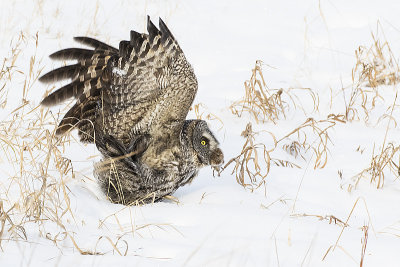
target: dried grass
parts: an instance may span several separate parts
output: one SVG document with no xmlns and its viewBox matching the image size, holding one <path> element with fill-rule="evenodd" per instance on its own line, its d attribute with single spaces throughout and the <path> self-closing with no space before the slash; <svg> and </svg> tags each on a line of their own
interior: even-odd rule
<svg viewBox="0 0 400 267">
<path fill-rule="evenodd" d="M 329 130 L 334 127 L 338 123 L 344 123 L 342 116 L 331 114 L 326 119 L 317 121 L 312 118 L 308 118 L 305 122 L 277 141 L 278 144 L 286 140 L 296 140 L 283 144 L 282 149 L 286 151 L 296 158 L 299 156 L 305 159 L 305 155 L 308 151 L 312 151 L 315 157 L 314 164 L 314 169 L 320 168 L 321 169 L 325 167 L 328 161 L 329 149 L 329 145 L 331 142 L 329 135 Z"/>
<path fill-rule="evenodd" d="M 371 32 L 373 43 L 370 47 L 360 46 L 355 52 L 357 61 L 355 66 L 352 71 L 352 75 L 353 81 L 357 81 L 357 85 L 375 88 L 381 85 L 394 85 L 400 80 L 399 73 L 400 68 L 396 59 L 384 35 L 383 29 L 378 21 L 376 34 Z M 376 36 L 382 36 L 383 42 Z"/>
<path fill-rule="evenodd" d="M 0 71 L 0 108 L 5 108 L 7 104 L 8 88 L 15 74 L 20 73 L 21 75 L 21 71 L 15 66 L 15 62 L 16 62 L 21 52 L 21 47 L 25 41 L 25 35 L 21 32 L 18 36 L 16 40 L 12 40 L 10 43 L 11 50 L 9 54 L 4 58 L 2 60 Z"/>
<path fill-rule="evenodd" d="M 65 230 L 63 217 L 74 217 L 70 207 L 70 202 L 68 194 L 68 189 L 63 182 L 64 177 L 71 176 L 72 170 L 69 161 L 62 157 L 63 144 L 68 140 L 64 138 L 55 139 L 55 132 L 47 129 L 49 125 L 55 125 L 54 119 L 48 111 L 29 104 L 25 102 L 12 113 L 12 120 L 0 122 L 0 148 L 6 158 L 6 162 L 14 168 L 14 173 L 9 174 L 8 183 L 2 185 L 4 190 L 0 191 L 2 203 L 9 211 L 14 210 L 13 219 L 6 215 L 8 223 L 3 223 L 2 228 L 7 227 L 9 232 L 16 228 L 24 231 L 24 225 L 35 222 L 41 224 L 45 221 L 52 221 Z"/>
<path fill-rule="evenodd" d="M 285 160 L 274 158 L 270 155 L 277 149 L 278 145 L 286 140 L 297 139 L 289 144 L 283 144 L 282 149 L 286 151 L 295 158 L 299 156 L 304 159 L 307 152 L 312 151 L 315 157 L 314 162 L 314 169 L 318 168 L 322 169 L 326 166 L 328 159 L 330 138 L 328 133 L 329 129 L 333 128 L 338 122 L 343 123 L 342 117 L 331 114 L 326 120 L 315 121 L 313 118 L 309 118 L 301 125 L 283 137 L 277 140 L 273 133 L 264 131 L 272 137 L 274 144 L 269 150 L 266 145 L 261 143 L 256 143 L 255 136 L 259 134 L 258 132 L 253 132 L 251 124 L 248 124 L 242 134 L 245 140 L 241 153 L 227 162 L 222 170 L 226 169 L 230 164 L 235 163 L 233 171 L 239 184 L 252 190 L 252 191 L 264 184 L 272 163 L 280 167 L 301 168 L 298 164 Z M 263 154 L 263 157 L 258 156 Z"/>
<path fill-rule="evenodd" d="M 267 131 L 253 132 L 251 123 L 248 123 L 241 135 L 245 140 L 241 151 L 237 156 L 232 158 L 222 167 L 220 172 L 224 171 L 229 166 L 234 163 L 232 173 L 234 174 L 238 183 L 244 187 L 253 191 L 261 186 L 266 184 L 266 178 L 268 175 L 272 164 L 279 167 L 302 168 L 297 164 L 287 160 L 272 157 L 273 152 L 275 152 L 279 143 L 296 133 L 300 136 L 299 132 L 303 127 L 314 126 L 313 129 L 319 133 L 320 142 L 316 142 L 312 145 L 308 145 L 305 141 L 301 146 L 308 146 L 308 149 L 315 151 L 317 156 L 315 161 L 316 167 L 322 168 L 326 165 L 328 151 L 327 144 L 329 138 L 326 132 L 332 125 L 322 129 L 319 128 L 310 120 L 309 124 L 304 124 L 279 140 L 278 141 L 273 133 Z M 269 135 L 274 143 L 268 149 L 266 144 L 256 142 L 256 137 L 262 133 L 265 133 Z M 293 149 L 294 153 L 300 153 L 297 147 Z M 324 166 L 320 166 L 322 159 L 325 159 Z M 326 142 L 324 146 L 321 142 Z M 314 145 L 318 143 L 318 147 Z"/>
<path fill-rule="evenodd" d="M 257 123 L 270 121 L 276 124 L 279 119 L 286 118 L 286 112 L 290 109 L 289 100 L 293 108 L 302 108 L 304 110 L 301 105 L 297 105 L 295 100 L 297 96 L 291 92 L 297 90 L 305 91 L 310 95 L 313 101 L 313 109 L 314 111 L 318 110 L 319 102 L 318 95 L 313 92 L 310 88 L 269 89 L 265 81 L 262 70 L 262 61 L 257 60 L 254 69 L 252 69 L 251 79 L 244 81 L 245 93 L 244 99 L 234 102 L 230 107 L 231 112 L 239 117 L 242 117 L 243 113 L 248 113 L 255 119 Z"/>
<path fill-rule="evenodd" d="M 330 225 L 331 224 L 334 223 L 332 224 L 338 225 L 342 227 L 348 227 L 349 225 L 333 215 L 326 215 L 324 216 L 320 215 L 308 214 L 302 213 L 304 214 L 293 214 L 289 216 L 296 218 L 305 217 L 310 217 L 319 219 L 321 221 L 328 221 Z"/>
<path fill-rule="evenodd" d="M 269 173 L 271 162 L 270 151 L 268 151 L 266 145 L 261 143 L 255 143 L 255 135 L 260 133 L 253 132 L 251 123 L 248 123 L 245 130 L 240 134 L 245 138 L 245 142 L 239 155 L 231 159 L 222 167 L 222 171 L 227 168 L 230 164 L 235 163 L 232 174 L 235 174 L 237 182 L 244 187 L 249 189 L 253 191 L 258 188 L 265 183 L 265 179 Z M 274 140 L 276 138 L 271 134 Z"/>
<path fill-rule="evenodd" d="M 234 173 L 239 184 L 253 191 L 265 183 L 265 179 L 269 172 L 271 164 L 281 167 L 302 168 L 297 164 L 290 161 L 272 157 L 272 153 L 276 150 L 279 144 L 282 144 L 282 149 L 291 155 L 295 158 L 300 157 L 306 161 L 305 153 L 312 150 L 315 156 L 314 168 L 323 168 L 327 165 L 329 151 L 328 146 L 330 142 L 328 131 L 339 122 L 344 123 L 344 119 L 342 115 L 338 115 L 330 114 L 327 119 L 317 121 L 312 118 L 308 118 L 305 122 L 278 140 L 272 132 L 267 132 L 272 138 L 274 142 L 273 146 L 267 149 L 266 145 L 261 143 L 256 143 L 256 136 L 260 133 L 252 131 L 251 123 L 249 122 L 241 135 L 246 139 L 239 155 L 231 159 L 223 166 L 222 171 L 227 168 L 230 164 L 235 163 L 232 174 Z M 299 98 L 293 92 L 293 88 L 288 89 L 270 90 L 267 86 L 262 71 L 262 62 L 257 60 L 249 80 L 245 81 L 245 95 L 243 99 L 233 103 L 230 107 L 231 112 L 239 117 L 245 112 L 250 114 L 255 119 L 257 123 L 270 121 L 277 125 L 279 119 L 286 118 L 286 114 L 290 108 L 297 109 L 301 107 L 305 115 L 306 113 Z M 313 104 L 313 112 L 318 111 L 319 103 L 318 95 L 313 92 L 310 88 L 299 88 L 311 96 Z"/>
<path fill-rule="evenodd" d="M 362 228 L 362 230 L 364 234 L 362 238 L 361 239 L 362 249 L 361 247 L 361 252 L 360 267 L 362 267 L 364 265 L 364 261 L 366 250 L 367 245 L 368 237 L 369 226 L 368 225 L 364 225 Z"/>
<path fill-rule="evenodd" d="M 99 236 L 94 251 L 82 249 L 65 225 L 66 221 L 75 218 L 70 206 L 69 190 L 64 180 L 74 178 L 74 171 L 70 160 L 62 156 L 66 144 L 70 143 L 70 137 L 55 138 L 56 120 L 48 110 L 32 105 L 28 100 L 28 94 L 41 72 L 40 62 L 34 54 L 30 60 L 30 68 L 24 83 L 22 95 L 22 104 L 10 113 L 11 120 L 0 122 L 0 141 L 1 159 L 12 166 L 13 172 L 9 174 L 9 184 L 0 184 L 0 249 L 4 250 L 2 240 L 27 240 L 26 225 L 37 222 L 41 235 L 52 241 L 57 247 L 59 242 L 69 238 L 81 255 L 98 255 L 103 253 L 97 251 L 97 245 L 104 240 L 111 245 L 113 254 L 127 255 L 129 247 L 127 242 L 121 238 L 113 239 L 107 236 Z M 351 95 L 344 115 L 330 115 L 324 120 L 309 118 L 302 124 L 278 140 L 271 132 L 265 132 L 273 138 L 273 145 L 269 149 L 266 144 L 257 142 L 257 136 L 262 132 L 253 132 L 250 122 L 242 133 L 245 140 L 240 153 L 225 164 L 223 170 L 234 163 L 233 173 L 240 185 L 253 191 L 265 184 L 272 164 L 283 167 L 301 167 L 293 162 L 273 158 L 272 153 L 279 147 L 294 157 L 306 160 L 307 151 L 312 151 L 315 156 L 314 168 L 324 168 L 328 161 L 330 137 L 328 132 L 337 124 L 359 118 L 359 106 L 367 116 L 381 97 L 378 91 L 378 85 L 395 85 L 399 80 L 399 72 L 398 65 L 387 42 L 382 43 L 373 35 L 374 45 L 370 48 L 360 47 L 356 52 L 357 62 L 353 72 L 353 85 Z M 301 105 L 299 99 L 292 93 L 294 89 L 269 89 L 263 77 L 261 61 L 257 61 L 249 80 L 244 83 L 245 89 L 244 99 L 236 102 L 230 107 L 232 113 L 240 117 L 247 112 L 258 122 L 271 122 L 275 124 L 286 115 L 290 108 L 298 109 Z M 386 144 L 386 136 L 379 154 L 373 153 L 370 166 L 358 175 L 356 186 L 361 178 L 366 176 L 380 188 L 383 186 L 387 170 L 400 177 L 400 147 L 392 143 Z M 0 107 L 4 109 L 7 105 L 8 86 L 16 73 L 23 74 L 16 68 L 15 63 L 21 51 L 20 47 L 26 40 L 25 36 L 21 33 L 9 56 L 3 60 L 0 71 Z M 332 215 L 325 216 L 302 214 L 294 214 L 295 217 L 315 217 L 338 225 L 343 228 L 334 247 L 327 250 L 337 246 L 344 228 L 349 226 L 348 222 L 358 201 L 358 199 L 345 222 Z M 223 121 L 213 113 L 205 113 L 206 107 L 200 103 L 193 107 L 197 119 L 219 120 L 223 128 Z M 360 266 L 363 266 L 368 237 L 369 226 L 363 226 L 363 233 Z M 311 95 L 314 105 L 312 110 L 317 111 L 319 104 L 318 95 L 308 88 L 299 88 Z M 59 228 L 59 232 L 52 235 L 45 230 L 44 222 L 54 222 Z M 394 102 L 390 113 L 382 117 L 397 124 L 392 115 L 395 104 Z M 123 231 L 115 213 L 100 222 L 100 228 L 105 225 L 105 221 L 110 218 L 115 218 Z M 130 233 L 150 225 L 136 226 L 132 224 Z M 38 43 L 38 35 L 35 36 L 36 48 Z"/>
<path fill-rule="evenodd" d="M 40 63 L 34 54 L 30 59 L 28 73 L 21 72 L 15 65 L 23 46 L 33 41 L 37 49 L 38 43 L 38 34 L 32 39 L 21 33 L 11 51 L 11 55 L 4 59 L 0 75 L 1 93 L 1 107 L 5 108 L 7 104 L 7 96 L 9 87 L 16 74 L 25 76 L 24 84 L 22 90 L 22 103 L 10 113 L 10 120 L 0 121 L 0 140 L 1 160 L 11 166 L 7 170 L 8 179 L 0 184 L 0 210 L 1 240 L 8 239 L 27 239 L 25 225 L 31 223 L 43 224 L 44 221 L 51 220 L 62 226 L 62 217 L 71 211 L 69 205 L 69 198 L 64 184 L 57 181 L 54 174 L 60 175 L 61 179 L 71 172 L 70 164 L 62 156 L 63 144 L 67 139 L 54 139 L 54 132 L 47 129 L 51 125 L 55 125 L 54 117 L 47 110 L 31 105 L 27 99 L 27 94 L 40 75 L 41 70 Z M 64 198 L 59 198 L 61 193 Z"/>
<path fill-rule="evenodd" d="M 224 126 L 224 124 L 221 118 L 214 114 L 215 113 L 208 112 L 208 108 L 203 104 L 202 103 L 198 103 L 190 107 L 190 111 L 194 111 L 196 118 L 200 120 L 204 120 L 205 119 L 211 121 L 217 121 L 220 126 L 219 126 L 218 130 L 221 130 Z"/>
<path fill-rule="evenodd" d="M 385 85 L 390 85 L 394 86 L 400 81 L 400 69 L 397 61 L 385 37 L 380 23 L 378 22 L 376 34 L 372 33 L 371 32 L 373 43 L 370 47 L 360 46 L 358 48 L 355 52 L 356 62 L 355 66 L 352 70 L 352 88 L 348 102 L 345 98 L 346 107 L 345 116 L 347 121 L 360 120 L 363 111 L 364 119 L 367 123 L 370 118 L 370 112 L 375 109 L 379 101 L 384 101 L 384 100 L 380 93 L 380 86 Z"/>
<path fill-rule="evenodd" d="M 338 237 L 334 245 L 329 246 L 329 247 L 324 255 L 322 259 L 323 262 L 330 252 L 334 252 L 337 247 L 344 249 L 339 245 L 339 242 L 343 234 L 344 230 L 348 225 L 349 227 L 349 221 L 356 207 L 361 199 L 364 204 L 365 209 L 367 216 L 368 214 L 368 220 L 370 223 L 371 219 L 370 214 L 366 203 L 364 198 L 361 197 L 357 198 L 353 205 L 351 210 L 346 220 L 342 226 L 341 232 L 340 232 Z M 366 236 L 365 229 L 362 229 L 364 234 L 364 238 Z M 362 255 L 361 261 L 363 261 L 363 257 Z M 365 242 L 365 247 L 366 245 L 366 240 Z"/>
<path fill-rule="evenodd" d="M 370 182 L 375 184 L 378 189 L 383 187 L 384 185 L 385 178 L 388 173 L 392 173 L 393 176 L 398 178 L 400 175 L 400 167 L 399 169 L 400 161 L 400 146 L 396 146 L 392 143 L 390 143 L 383 147 L 381 151 L 377 154 L 373 153 L 370 164 L 371 165 L 359 173 L 354 177 L 355 181 L 354 185 L 350 184 L 347 189 L 349 192 L 356 188 L 361 180 L 361 179 L 365 178 L 370 180 Z M 398 158 L 397 162 L 394 158 Z"/>
<path fill-rule="evenodd" d="M 38 34 L 34 37 L 26 37 L 21 33 L 17 43 L 10 56 L 3 61 L 0 77 L 1 90 L 0 91 L 2 108 L 12 109 L 7 101 L 7 93 L 12 80 L 18 78 L 16 74 L 23 75 L 24 79 L 22 90 L 21 104 L 11 111 L 8 120 L 0 121 L 0 164 L 7 165 L 2 170 L 3 179 L 0 180 L 0 249 L 4 250 L 4 240 L 29 241 L 29 236 L 26 229 L 32 229 L 32 225 L 38 230 L 37 234 L 53 242 L 57 247 L 64 246 L 63 241 L 69 239 L 77 250 L 83 255 L 101 253 L 96 251 L 92 252 L 81 248 L 75 240 L 73 231 L 69 230 L 71 224 L 77 225 L 74 212 L 71 207 L 70 190 L 67 185 L 68 180 L 74 179 L 75 173 L 71 161 L 63 156 L 67 146 L 75 136 L 67 135 L 59 138 L 55 134 L 58 119 L 49 110 L 33 104 L 28 100 L 30 91 L 37 81 L 42 69 L 40 60 L 34 55 L 30 58 L 28 72 L 23 73 L 15 66 L 15 62 L 20 52 L 25 46 L 32 45 L 38 46 Z M 114 251 L 121 255 L 126 255 L 127 246 L 121 250 L 118 244 L 119 240 L 112 242 L 110 237 L 104 236 L 102 238 L 109 241 Z"/>
<path fill-rule="evenodd" d="M 393 111 L 396 103 L 397 97 L 397 93 L 392 105 L 390 114 L 386 117 L 388 120 L 384 139 L 379 153 L 375 154 L 375 145 L 372 154 L 370 165 L 354 177 L 353 177 L 355 181 L 354 185 L 350 184 L 347 189 L 350 192 L 354 188 L 356 188 L 363 177 L 369 178 L 371 183 L 375 183 L 378 189 L 384 186 L 385 177 L 385 173 L 392 173 L 393 176 L 397 178 L 400 177 L 400 146 L 396 146 L 394 143 L 390 142 L 386 144 L 387 137 L 389 130 L 390 123 L 393 121 Z M 395 126 L 397 126 L 396 122 L 394 120 Z M 398 161 L 394 160 L 398 157 Z"/>
<path fill-rule="evenodd" d="M 360 46 L 356 52 L 356 64 L 352 71 L 353 85 L 349 100 L 346 104 L 345 114 L 331 114 L 324 119 L 318 121 L 311 117 L 302 124 L 283 137 L 278 139 L 271 133 L 274 139 L 274 146 L 267 149 L 265 144 L 256 143 L 255 134 L 246 137 L 245 143 L 239 155 L 233 158 L 225 165 L 223 169 L 235 161 L 233 172 L 239 184 L 247 187 L 251 184 L 253 189 L 260 186 L 260 181 L 264 182 L 272 164 L 283 167 L 301 167 L 293 162 L 273 158 L 273 153 L 279 145 L 285 151 L 296 159 L 300 158 L 307 161 L 307 155 L 311 150 L 314 158 L 312 159 L 314 169 L 326 167 L 329 155 L 329 147 L 332 143 L 329 134 L 330 130 L 338 124 L 358 119 L 364 114 L 364 119 L 367 123 L 371 116 L 371 112 L 377 105 L 378 101 L 385 101 L 379 92 L 381 85 L 396 85 L 399 80 L 399 66 L 386 39 L 382 42 L 376 36 L 380 35 L 381 28 L 378 22 L 378 29 L 376 34 L 372 34 L 373 44 L 370 48 Z M 261 61 L 257 61 L 250 78 L 244 83 L 245 94 L 243 99 L 234 103 L 230 106 L 231 112 L 239 117 L 247 112 L 257 123 L 264 122 L 272 122 L 276 125 L 280 119 L 285 119 L 288 111 L 302 106 L 301 100 L 291 93 L 292 88 L 288 90 L 280 89 L 269 89 L 264 78 Z M 386 174 L 389 170 L 397 178 L 400 174 L 400 147 L 390 143 L 386 146 L 386 137 L 390 122 L 397 128 L 397 122 L 393 112 L 396 106 L 397 94 L 393 103 L 384 114 L 379 117 L 377 123 L 387 119 L 388 123 L 385 139 L 381 147 L 380 153 L 373 153 L 370 166 L 357 175 L 355 185 L 349 185 L 349 192 L 356 186 L 362 177 L 368 176 L 371 182 L 376 184 L 377 188 L 382 188 Z M 307 90 L 314 103 L 313 111 L 318 111 L 319 101 L 318 95 L 308 88 L 302 88 Z M 261 168 L 253 153 L 258 150 L 264 156 L 265 168 Z"/>
</svg>

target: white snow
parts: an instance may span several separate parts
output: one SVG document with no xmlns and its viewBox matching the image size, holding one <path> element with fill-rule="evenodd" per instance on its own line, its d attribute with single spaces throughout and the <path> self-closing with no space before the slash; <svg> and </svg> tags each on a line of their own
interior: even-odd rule
<svg viewBox="0 0 400 267">
<path fill-rule="evenodd" d="M 400 181 L 396 169 L 385 168 L 384 185 L 377 190 L 377 181 L 371 181 L 371 172 L 364 172 L 357 184 L 357 175 L 370 166 L 371 160 L 392 142 L 394 148 L 399 147 L 399 99 L 394 100 L 400 85 L 379 85 L 374 109 L 371 105 L 373 93 L 368 93 L 367 107 L 371 109 L 367 118 L 361 106 L 361 95 L 354 105 L 359 117 L 345 123 L 337 122 L 329 131 L 327 161 L 324 168 L 315 168 L 316 154 L 312 149 L 301 152 L 305 159 L 288 154 L 282 146 L 298 139 L 295 135 L 283 140 L 270 154 L 273 159 L 292 162 L 301 168 L 282 167 L 272 163 L 264 185 L 254 191 L 244 188 L 237 183 L 232 164 L 216 178 L 210 168 L 203 169 L 193 183 L 178 190 L 174 195 L 178 203 L 171 200 L 148 205 L 127 207 L 110 203 L 100 191 L 92 174 L 93 164 L 100 158 L 95 146 L 80 144 L 74 132 L 69 143 L 60 147 L 46 139 L 45 128 L 51 133 L 66 111 L 65 104 L 50 109 L 43 127 L 37 124 L 48 109 L 37 106 L 46 92 L 56 88 L 37 82 L 38 73 L 44 73 L 64 63 L 51 61 L 47 56 L 60 49 L 81 45 L 73 42 L 72 36 L 91 36 L 118 47 L 118 41 L 129 39 L 129 30 L 145 31 L 148 14 L 157 25 L 158 16 L 163 19 L 182 47 L 198 78 L 199 90 L 194 103 L 203 115 L 214 114 L 219 120 L 207 120 L 221 144 L 226 162 L 240 154 L 245 140 L 241 135 L 248 122 L 252 122 L 256 143 L 262 143 L 271 151 L 274 147 L 273 135 L 278 141 L 311 117 L 317 121 L 327 119 L 329 114 L 344 115 L 349 102 L 353 86 L 352 71 L 356 64 L 355 52 L 361 45 L 368 49 L 374 42 L 371 33 L 384 44 L 387 40 L 396 60 L 400 54 L 400 2 L 391 0 L 381 1 L 226 1 L 87 1 L 11 0 L 0 2 L 0 50 L 2 70 L 0 82 L 0 106 L 6 98 L 0 116 L 0 266 L 360 266 L 365 230 L 369 227 L 363 266 L 398 266 L 400 259 Z M 244 97 L 244 82 L 249 79 L 257 59 L 263 62 L 263 74 L 268 87 L 292 92 L 296 106 L 287 97 L 288 109 L 276 122 L 258 122 L 247 113 L 239 118 L 231 113 L 229 106 Z M 320 138 L 308 127 L 305 131 L 309 144 L 318 144 Z M 315 111 L 313 100 L 307 92 L 295 88 L 310 88 L 319 98 L 319 108 Z M 57 171 L 54 152 L 65 158 L 63 165 L 68 172 Z M 392 159 L 392 166 L 400 166 L 400 152 L 396 151 Z M 43 135 L 41 142 L 32 146 L 32 138 Z M 47 164 L 50 177 L 39 173 Z M 44 151 L 54 148 L 49 162 Z M 30 143 L 33 149 L 14 150 Z M 187 118 L 197 117 L 193 109 Z M 31 135 L 25 135 L 27 127 L 31 129 Z M 35 210 L 40 205 L 44 210 Z M 17 119 L 24 114 L 24 120 Z"/>
</svg>

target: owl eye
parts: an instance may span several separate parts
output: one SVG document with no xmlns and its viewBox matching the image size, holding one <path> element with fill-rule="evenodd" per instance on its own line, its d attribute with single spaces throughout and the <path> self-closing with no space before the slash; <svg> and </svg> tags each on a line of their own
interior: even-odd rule
<svg viewBox="0 0 400 267">
<path fill-rule="evenodd" d="M 206 146 L 208 143 L 208 139 L 204 137 L 202 137 L 201 140 L 201 142 L 200 142 L 202 146 Z"/>
</svg>

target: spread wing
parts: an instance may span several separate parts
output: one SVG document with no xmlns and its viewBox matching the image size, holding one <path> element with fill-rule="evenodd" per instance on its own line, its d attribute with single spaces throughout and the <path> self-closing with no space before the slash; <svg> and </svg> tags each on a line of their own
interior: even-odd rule
<svg viewBox="0 0 400 267">
<path fill-rule="evenodd" d="M 42 104 L 46 106 L 56 105 L 69 98 L 76 98 L 75 104 L 66 114 L 60 123 L 56 133 L 61 134 L 77 127 L 82 141 L 92 142 L 96 131 L 101 130 L 103 135 L 110 135 L 128 145 L 133 137 L 145 134 L 151 134 L 155 135 L 168 126 L 182 123 L 186 117 L 197 90 L 197 80 L 191 67 L 174 37 L 160 18 L 158 30 L 148 16 L 147 29 L 149 34 L 141 34 L 132 30 L 130 41 L 121 41 L 118 49 L 91 38 L 85 37 L 74 37 L 75 40 L 89 46 L 94 49 L 69 48 L 59 51 L 51 55 L 52 59 L 69 60 L 77 60 L 76 64 L 68 65 L 54 70 L 42 76 L 39 80 L 47 83 L 71 78 L 71 82 L 44 98 Z"/>
</svg>

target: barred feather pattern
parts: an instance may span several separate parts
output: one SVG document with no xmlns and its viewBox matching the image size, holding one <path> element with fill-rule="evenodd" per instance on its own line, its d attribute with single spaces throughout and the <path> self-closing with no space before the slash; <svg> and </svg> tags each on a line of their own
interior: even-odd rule
<svg viewBox="0 0 400 267">
<path fill-rule="evenodd" d="M 102 129 L 105 133 L 115 136 L 126 144 L 137 134 L 146 133 L 151 130 L 155 131 L 170 121 L 184 120 L 197 91 L 197 81 L 192 68 L 188 62 L 175 39 L 162 20 L 160 19 L 160 31 L 148 18 L 148 34 L 141 34 L 131 30 L 131 41 L 121 41 L 118 49 L 91 38 L 85 37 L 74 37 L 75 40 L 95 49 L 70 48 L 59 51 L 51 55 L 51 59 L 64 60 L 78 60 L 77 64 L 65 66 L 54 70 L 42 76 L 39 81 L 47 83 L 68 79 L 72 82 L 67 84 L 46 97 L 41 103 L 45 106 L 56 105 L 72 97 L 78 99 L 73 107 L 66 113 L 59 126 L 56 134 L 63 134 L 71 129 L 78 128 L 82 142 L 93 142 L 96 128 Z M 163 118 L 153 122 L 155 118 Z"/>
<path fill-rule="evenodd" d="M 152 158 L 162 165 L 158 167 L 153 166 L 145 155 L 149 151 L 148 149 L 144 152 L 139 150 L 138 154 L 132 154 L 131 150 L 125 150 L 124 146 L 114 139 L 108 139 L 100 138 L 101 142 L 99 149 L 108 156 L 95 165 L 95 174 L 103 191 L 112 202 L 128 205 L 137 204 L 142 204 L 160 201 L 166 196 L 170 195 L 180 187 L 191 182 L 197 175 L 200 167 L 204 166 L 197 157 L 192 139 L 196 127 L 200 121 L 196 120 L 186 120 L 180 133 L 181 145 L 182 149 L 177 150 L 173 159 L 165 160 L 164 156 L 169 152 L 168 144 L 174 140 L 157 140 L 156 143 L 161 144 L 157 141 L 169 141 L 161 143 L 165 146 L 157 158 Z M 137 150 L 135 145 L 132 149 Z M 126 155 L 117 157 L 115 155 Z M 144 144 L 150 140 L 145 140 Z"/>
<path fill-rule="evenodd" d="M 69 48 L 53 53 L 50 57 L 55 60 L 75 60 L 72 64 L 55 69 L 42 76 L 39 80 L 45 83 L 68 80 L 69 82 L 43 99 L 42 105 L 47 106 L 57 105 L 70 98 L 74 98 L 75 102 L 62 119 L 57 130 L 57 134 L 62 134 L 77 128 L 81 142 L 95 143 L 104 159 L 95 165 L 95 173 L 105 193 L 111 201 L 124 204 L 160 200 L 165 196 L 171 194 L 179 187 L 191 181 L 202 167 L 210 165 L 217 166 L 223 162 L 223 155 L 215 138 L 204 121 L 198 120 L 185 120 L 198 88 L 196 76 L 175 38 L 160 18 L 158 29 L 148 17 L 147 26 L 147 34 L 130 31 L 130 41 L 120 41 L 118 49 L 90 37 L 74 37 L 76 41 L 92 48 Z M 199 144 L 203 134 L 208 145 Z"/>
</svg>

